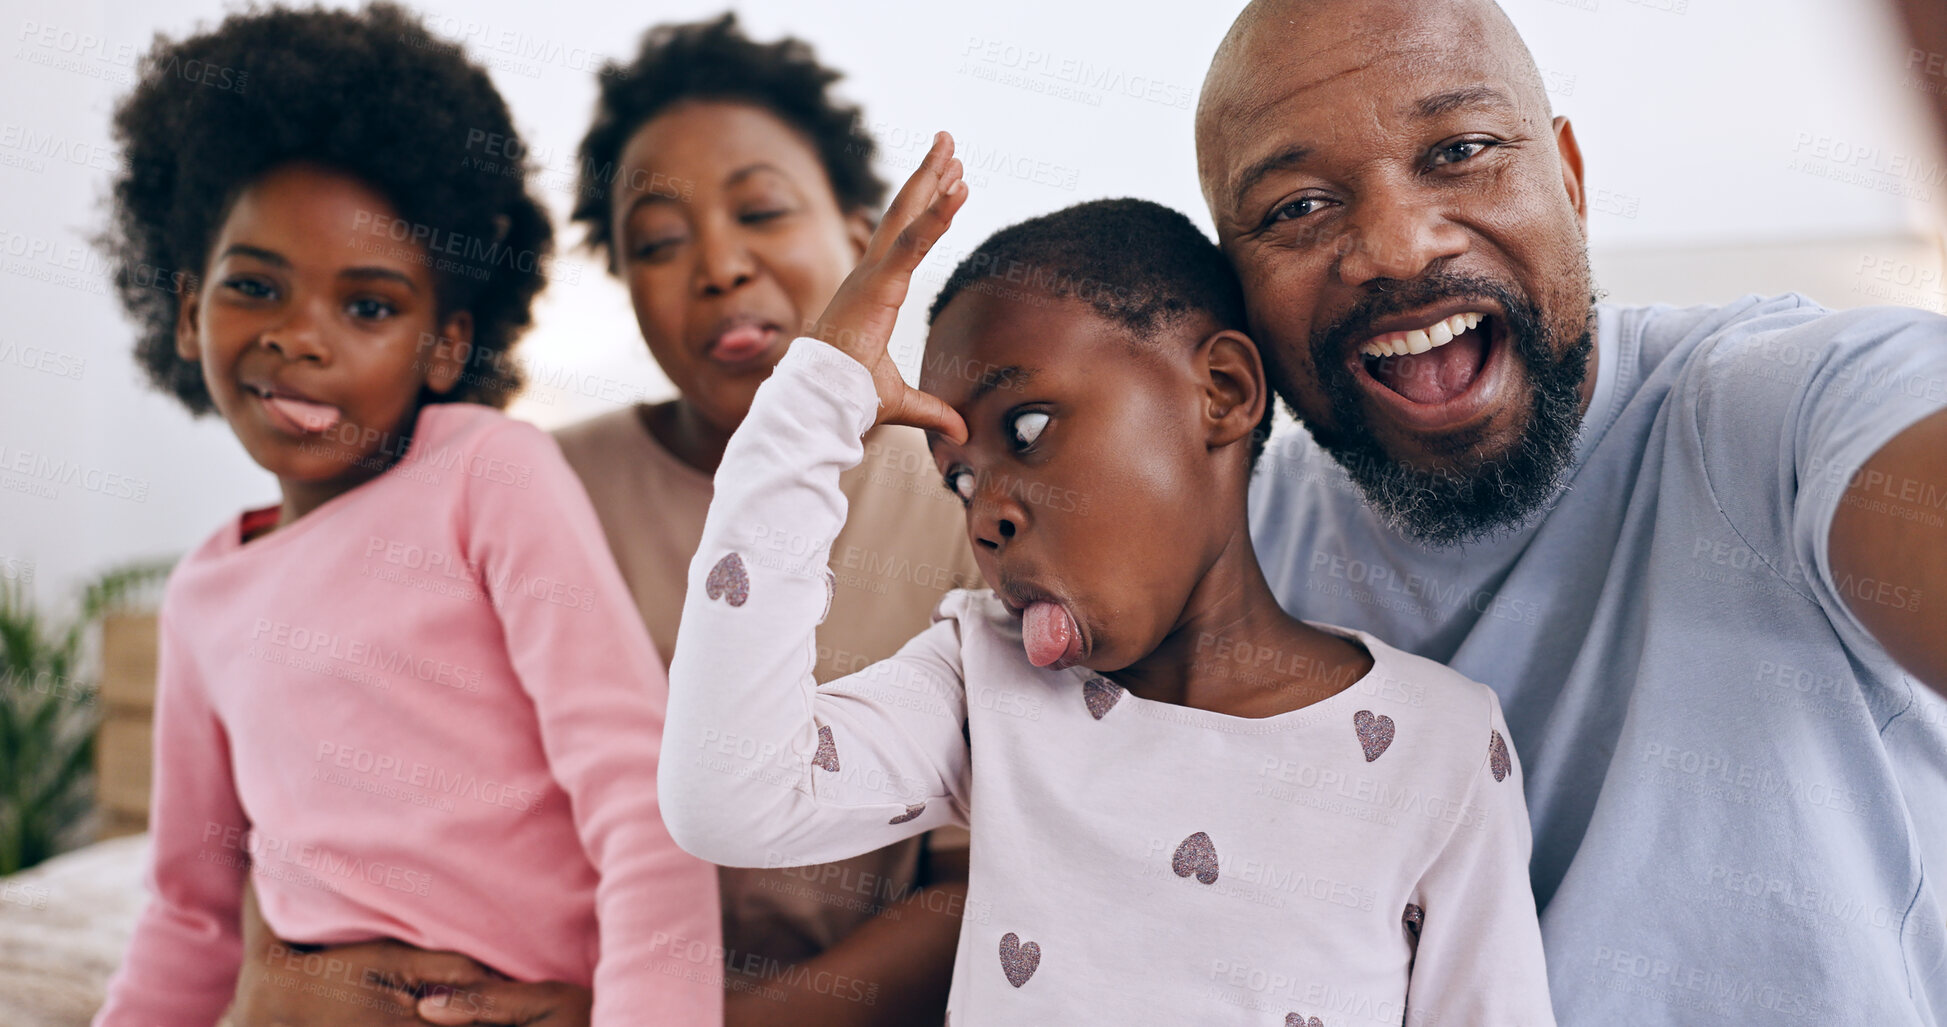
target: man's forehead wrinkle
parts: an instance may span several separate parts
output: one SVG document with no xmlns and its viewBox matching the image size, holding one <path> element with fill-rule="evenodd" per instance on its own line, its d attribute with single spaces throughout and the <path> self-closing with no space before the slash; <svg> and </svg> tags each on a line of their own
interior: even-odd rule
<svg viewBox="0 0 1947 1027">
<path fill-rule="evenodd" d="M 1492 85 L 1483 82 L 1442 92 L 1410 102 L 1402 112 L 1425 118 L 1437 117 L 1448 112 L 1469 107 L 1495 107 L 1510 109 L 1514 107 L 1513 100 L 1505 93 Z"/>
<path fill-rule="evenodd" d="M 1493 86 L 1509 99 L 1527 131 L 1540 131 L 1553 114 L 1531 55 L 1504 11 L 1488 0 L 1414 0 L 1397 4 L 1377 0 L 1260 0 L 1243 13 L 1215 54 L 1196 113 L 1197 168 L 1213 220 L 1221 224 L 1235 214 L 1248 171 L 1272 153 L 1302 147 L 1317 149 L 1327 138 L 1304 138 L 1280 122 L 1287 112 L 1301 112 L 1304 95 L 1365 71 L 1406 75 L 1443 69 L 1465 73 L 1451 76 L 1445 90 L 1432 86 L 1400 101 L 1410 106 L 1446 90 L 1477 84 Z M 1322 117 L 1306 117 L 1307 131 L 1338 136 L 1385 129 L 1390 113 L 1419 117 L 1416 111 L 1382 112 L 1340 91 Z"/>
<path fill-rule="evenodd" d="M 1224 121 L 1239 115 L 1257 117 L 1267 105 L 1274 105 L 1304 85 L 1288 89 L 1276 97 L 1259 98 L 1264 91 L 1262 83 L 1285 79 L 1290 71 L 1331 52 L 1330 46 L 1311 45 L 1317 34 L 1308 32 L 1296 19 L 1272 19 L 1264 13 L 1270 5 L 1258 4 L 1247 10 L 1218 49 L 1206 78 L 1198 112 L 1198 122 Z M 1307 53 L 1293 53 L 1298 47 L 1307 47 Z"/>
<path fill-rule="evenodd" d="M 1255 121 L 1285 106 L 1303 94 L 1326 87 L 1348 76 L 1356 75 L 1367 70 L 1374 64 L 1389 57 L 1391 54 L 1376 54 L 1366 61 L 1311 76 L 1279 88 L 1259 90 L 1259 98 L 1247 100 L 1240 99 L 1228 113 L 1233 121 Z M 1310 54 L 1302 58 L 1287 58 L 1280 68 L 1301 68 L 1320 55 Z"/>
<path fill-rule="evenodd" d="M 1329 87 L 1344 78 L 1372 71 L 1386 72 L 1402 63 L 1422 69 L 1454 55 L 1452 47 L 1438 45 L 1429 40 L 1395 40 L 1394 45 L 1357 63 L 1292 85 L 1276 93 L 1232 108 L 1223 120 L 1232 137 L 1264 141 L 1264 145 L 1245 155 L 1232 150 L 1229 167 L 1225 168 L 1225 198 L 1232 207 L 1242 200 L 1247 172 L 1268 154 L 1298 148 L 1316 148 L 1316 144 L 1347 136 L 1355 124 L 1361 126 L 1354 138 L 1383 138 L 1392 128 L 1377 96 L 1356 90 L 1335 99 L 1333 116 L 1316 123 L 1324 134 L 1318 138 L 1296 138 L 1278 131 L 1279 126 L 1255 127 L 1280 112 L 1291 110 L 1304 94 Z M 1426 98 L 1416 95 L 1407 99 L 1398 113 L 1418 117 L 1418 105 Z"/>
</svg>

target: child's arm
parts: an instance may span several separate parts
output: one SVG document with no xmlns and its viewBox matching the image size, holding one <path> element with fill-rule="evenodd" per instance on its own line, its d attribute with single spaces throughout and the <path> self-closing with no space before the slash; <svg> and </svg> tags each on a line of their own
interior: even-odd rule
<svg viewBox="0 0 1947 1027">
<path fill-rule="evenodd" d="M 884 350 L 918 255 L 942 233 L 966 193 L 947 144 L 937 144 L 890 208 L 862 259 L 816 327 L 821 338 L 799 338 L 762 386 L 724 455 L 700 546 L 693 562 L 671 674 L 670 722 L 661 781 L 672 829 L 687 848 L 716 862 L 747 866 L 801 865 L 858 855 L 949 822 L 964 823 L 967 759 L 957 617 L 966 597 L 950 594 L 934 624 L 885 661 L 819 688 L 814 681 L 815 632 L 833 596 L 828 550 L 847 513 L 838 475 L 862 460 L 862 434 L 880 420 L 904 419 L 959 434 L 964 430 L 950 407 L 906 387 Z"/>
<path fill-rule="evenodd" d="M 479 569 L 500 620 L 510 661 L 533 704 L 550 769 L 568 797 L 582 847 L 599 874 L 596 898 L 599 939 L 592 1024 L 609 1025 L 718 1023 L 722 1014 L 721 974 L 715 957 L 694 959 L 693 949 L 719 950 L 722 936 L 716 869 L 678 849 L 659 815 L 655 774 L 667 696 L 661 661 L 619 574 L 587 495 L 550 437 L 530 426 L 510 421 L 494 431 L 494 456 L 532 469 L 519 485 L 484 476 L 469 477 L 467 560 Z"/>
<path fill-rule="evenodd" d="M 944 616 L 886 660 L 820 687 L 814 680 L 816 630 L 833 595 L 827 565 L 830 541 L 843 525 L 846 507 L 838 475 L 858 462 L 875 403 L 865 368 L 814 339 L 798 339 L 758 390 L 749 412 L 726 449 L 698 553 L 693 562 L 670 678 L 671 702 L 660 780 L 670 827 L 684 847 L 711 861 L 734 866 L 794 866 L 845 859 L 965 818 L 966 743 L 957 618 Z M 941 608 L 957 611 L 965 597 L 950 593 Z"/>
<path fill-rule="evenodd" d="M 172 628 L 173 609 L 166 603 L 159 619 L 159 653 L 155 721 L 149 863 L 146 876 L 150 897 L 139 917 L 124 959 L 109 985 L 105 1004 L 94 1020 L 96 1027 L 151 1027 L 156 1024 L 205 1025 L 217 1023 L 232 998 L 241 957 L 241 903 L 249 861 L 245 838 L 250 827 L 234 790 L 227 735 Z"/>
<path fill-rule="evenodd" d="M 1417 929 L 1418 941 L 1409 983 L 1405 1025 L 1494 1024 L 1503 1027 L 1554 1027 L 1537 915 L 1528 872 L 1532 833 L 1523 795 L 1523 777 L 1496 698 L 1481 745 L 1483 753 L 1463 809 L 1467 813 L 1422 878 L 1409 911 L 1409 930 Z"/>
</svg>

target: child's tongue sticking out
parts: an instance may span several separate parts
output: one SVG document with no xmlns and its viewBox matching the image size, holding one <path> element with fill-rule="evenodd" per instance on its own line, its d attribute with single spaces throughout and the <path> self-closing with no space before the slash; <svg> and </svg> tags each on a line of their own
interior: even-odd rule
<svg viewBox="0 0 1947 1027">
<path fill-rule="evenodd" d="M 316 433 L 325 431 L 337 423 L 341 415 L 340 409 L 333 406 L 301 400 L 286 396 L 272 396 L 267 398 L 267 402 L 307 432 Z"/>
<path fill-rule="evenodd" d="M 1080 653 L 1080 634 L 1072 618 L 1059 604 L 1043 600 L 1029 605 L 1023 613 L 1022 632 L 1024 648 L 1031 663 L 1038 667 L 1046 667 L 1063 660 L 1071 660 Z"/>
</svg>

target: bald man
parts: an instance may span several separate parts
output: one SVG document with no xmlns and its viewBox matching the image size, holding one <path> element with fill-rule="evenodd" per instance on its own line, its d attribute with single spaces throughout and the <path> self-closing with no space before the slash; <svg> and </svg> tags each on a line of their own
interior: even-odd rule
<svg viewBox="0 0 1947 1027">
<path fill-rule="evenodd" d="M 1557 1015 L 1565 1025 L 1936 1024 L 1947 1018 L 1947 654 L 1947 318 L 1901 308 L 1832 313 L 1795 294 L 1686 309 L 1605 306 L 1591 296 L 1582 157 L 1568 119 L 1553 116 L 1530 54 L 1504 14 L 1488 0 L 1293 0 L 1255 4 L 1240 17 L 1214 59 L 1196 117 L 1199 174 L 1220 241 L 1243 280 L 1252 326 L 1277 389 L 1309 429 L 1276 439 L 1254 481 L 1253 540 L 1284 606 L 1301 617 L 1365 629 L 1493 686 L 1524 758 L 1535 842 L 1531 867 Z M 1646 138 L 1634 151 L 1643 160 L 1681 159 Z"/>
</svg>

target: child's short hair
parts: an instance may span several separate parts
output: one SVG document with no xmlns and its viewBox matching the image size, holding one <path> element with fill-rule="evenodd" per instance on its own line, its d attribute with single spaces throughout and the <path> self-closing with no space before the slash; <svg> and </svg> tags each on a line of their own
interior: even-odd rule
<svg viewBox="0 0 1947 1027">
<path fill-rule="evenodd" d="M 1035 302 L 1070 297 L 1087 303 L 1103 318 L 1126 329 L 1137 343 L 1155 342 L 1160 332 L 1194 313 L 1205 313 L 1219 329 L 1246 329 L 1244 299 L 1236 274 L 1218 247 L 1183 213 L 1151 201 L 1129 198 L 1089 201 L 1017 223 L 995 232 L 958 264 L 930 306 L 927 319 L 929 326 L 956 296 L 967 290 Z M 1267 401 L 1264 418 L 1254 435 L 1251 456 L 1254 463 L 1269 435 L 1275 403 Z"/>
<path fill-rule="evenodd" d="M 610 221 L 611 185 L 618 176 L 621 157 L 630 139 L 643 125 L 673 105 L 688 100 L 743 102 L 767 110 L 801 135 L 814 149 L 825 171 L 842 212 L 876 215 L 888 186 L 871 167 L 876 145 L 865 129 L 859 107 L 836 102 L 828 90 L 843 74 L 820 63 L 810 45 L 792 36 L 761 45 L 744 34 L 733 12 L 712 20 L 655 26 L 644 34 L 636 57 L 629 63 L 609 62 L 600 72 L 601 91 L 594 120 L 580 146 L 577 200 L 570 218 L 586 227 L 586 246 L 606 253 L 612 271 L 617 265 Z"/>
<path fill-rule="evenodd" d="M 480 140 L 493 139 L 498 154 L 523 153 L 508 110 L 484 69 L 468 60 L 458 46 L 432 36 L 416 17 L 389 3 L 375 3 L 358 12 L 269 8 L 231 15 L 214 30 L 174 42 L 160 37 L 142 62 L 138 84 L 115 110 L 113 128 L 125 160 L 113 188 L 113 220 L 99 242 L 113 263 L 120 301 L 139 328 L 136 357 L 154 384 L 200 415 L 214 410 L 198 366 L 177 356 L 174 337 L 180 304 L 197 283 L 229 207 L 248 184 L 280 166 L 304 160 L 349 175 L 387 197 L 403 223 L 372 225 L 376 242 L 415 243 L 440 253 L 433 269 L 441 312 L 470 311 L 474 330 L 467 371 L 445 399 L 503 406 L 521 387 L 520 367 L 505 355 L 531 321 L 531 302 L 542 286 L 553 233 L 543 208 L 528 194 L 525 166 L 482 151 Z"/>
</svg>

